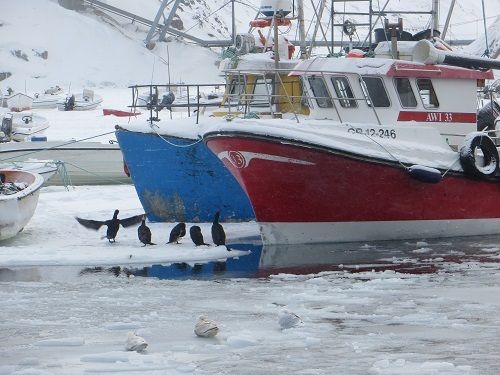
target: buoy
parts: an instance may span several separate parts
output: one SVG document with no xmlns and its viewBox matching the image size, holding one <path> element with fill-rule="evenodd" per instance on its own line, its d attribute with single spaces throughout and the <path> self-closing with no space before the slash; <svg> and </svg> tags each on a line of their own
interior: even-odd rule
<svg viewBox="0 0 500 375">
<path fill-rule="evenodd" d="M 429 183 L 437 183 L 441 181 L 442 177 L 441 172 L 437 169 L 420 165 L 414 165 L 409 168 L 409 172 L 412 177 L 417 180 L 422 182 Z"/>
<path fill-rule="evenodd" d="M 348 58 L 363 58 L 365 57 L 365 53 L 362 50 L 358 49 L 352 49 L 347 55 Z"/>
</svg>

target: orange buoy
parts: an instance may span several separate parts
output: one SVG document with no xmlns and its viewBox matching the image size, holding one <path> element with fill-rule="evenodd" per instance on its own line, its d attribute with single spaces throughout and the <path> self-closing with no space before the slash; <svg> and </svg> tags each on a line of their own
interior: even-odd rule
<svg viewBox="0 0 500 375">
<path fill-rule="evenodd" d="M 365 53 L 362 50 L 358 49 L 352 49 L 347 55 L 348 58 L 364 58 Z"/>
</svg>

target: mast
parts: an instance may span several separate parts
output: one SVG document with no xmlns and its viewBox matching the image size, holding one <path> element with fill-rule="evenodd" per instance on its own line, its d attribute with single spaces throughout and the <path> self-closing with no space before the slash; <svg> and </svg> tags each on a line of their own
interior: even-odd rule
<svg viewBox="0 0 500 375">
<path fill-rule="evenodd" d="M 297 3 L 298 22 L 299 26 L 300 48 L 300 57 L 301 59 L 305 59 L 307 55 L 307 48 L 306 39 L 305 26 L 304 13 L 303 4 L 303 0 L 298 0 Z"/>
<path fill-rule="evenodd" d="M 430 32 L 431 38 L 434 34 L 434 30 L 439 30 L 439 0 L 433 0 L 432 14 L 433 20 L 433 21 L 431 25 L 431 34 Z"/>
</svg>

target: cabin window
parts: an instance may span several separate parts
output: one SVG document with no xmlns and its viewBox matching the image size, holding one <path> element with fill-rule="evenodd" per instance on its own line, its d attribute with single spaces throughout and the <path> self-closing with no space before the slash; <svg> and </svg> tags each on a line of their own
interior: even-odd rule
<svg viewBox="0 0 500 375">
<path fill-rule="evenodd" d="M 314 76 L 308 78 L 309 83 L 315 99 L 317 103 L 320 108 L 330 108 L 334 106 L 331 99 L 327 88 L 323 78 L 319 78 Z"/>
<path fill-rule="evenodd" d="M 399 99 L 403 108 L 413 108 L 417 107 L 417 103 L 416 98 L 413 92 L 409 79 L 405 77 L 399 77 L 394 79 L 395 87 L 399 97 Z"/>
<path fill-rule="evenodd" d="M 373 102 L 373 107 L 390 107 L 390 101 L 382 79 L 378 77 L 362 77 L 360 82 L 362 89 L 364 95 L 367 101 L 368 106 L 371 107 Z"/>
<path fill-rule="evenodd" d="M 299 79 L 300 85 L 300 95 L 301 93 L 300 102 L 301 106 L 305 107 L 306 108 L 312 108 L 312 103 L 310 102 L 310 98 L 308 94 L 307 95 L 306 82 L 303 78 L 304 77 L 300 77 L 300 81 Z"/>
<path fill-rule="evenodd" d="M 336 93 L 337 97 L 341 106 L 345 108 L 357 108 L 357 102 L 354 97 L 352 90 L 346 77 L 332 77 L 331 80 Z"/>
<path fill-rule="evenodd" d="M 434 89 L 431 80 L 427 78 L 417 78 L 416 82 L 419 92 L 421 99 L 425 108 L 439 108 L 439 103 Z"/>
<path fill-rule="evenodd" d="M 227 97 L 226 101 L 234 103 L 238 103 L 240 102 L 242 98 L 241 97 L 245 90 L 245 85 L 244 78 L 240 76 L 232 78 L 230 83 L 229 88 L 227 91 Z"/>
<path fill-rule="evenodd" d="M 253 94 L 250 101 L 250 106 L 269 106 L 271 101 L 271 95 L 273 94 L 274 80 L 270 78 L 256 78 L 253 89 Z"/>
</svg>

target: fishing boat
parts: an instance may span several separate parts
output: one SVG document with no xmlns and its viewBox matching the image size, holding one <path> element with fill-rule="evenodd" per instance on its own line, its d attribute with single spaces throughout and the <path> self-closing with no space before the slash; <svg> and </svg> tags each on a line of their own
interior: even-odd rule
<svg viewBox="0 0 500 375">
<path fill-rule="evenodd" d="M 14 237 L 26 226 L 33 216 L 38 203 L 39 193 L 44 181 L 43 177 L 37 174 L 26 171 L 0 169 L 0 240 L 5 240 Z"/>
<path fill-rule="evenodd" d="M 101 96 L 97 94 L 95 94 L 93 90 L 84 89 L 82 93 L 74 94 L 69 95 L 64 99 L 57 101 L 57 108 L 62 111 L 75 111 L 92 110 L 97 108 L 101 104 L 103 100 Z"/>
<path fill-rule="evenodd" d="M 204 134 L 204 142 L 232 173 L 245 191 L 252 203 L 264 245 L 432 238 L 493 234 L 500 232 L 500 209 L 496 203 L 500 197 L 499 158 L 496 133 L 500 122 L 492 117 L 488 123 L 479 124 L 477 112 L 477 90 L 494 77 L 491 69 L 500 69 L 500 61 L 449 52 L 437 37 L 417 41 L 398 41 L 393 29 L 399 25 L 385 23 L 392 40 L 377 46 L 374 59 L 362 51 L 353 51 L 345 58 L 311 58 L 297 65 L 290 75 L 300 77 L 306 96 L 302 99 L 309 103 L 310 115 L 299 118 L 279 120 L 233 118 L 229 121 L 222 119 Z"/>
<path fill-rule="evenodd" d="M 23 142 L 28 141 L 32 138 L 42 136 L 49 127 L 49 122 L 47 118 L 36 114 L 32 112 L 9 112 L 0 116 L 1 117 L 0 138 L 0 142 L 10 142 L 8 141 Z"/>
<path fill-rule="evenodd" d="M 300 89 L 298 77 L 287 78 L 287 75 L 300 60 L 291 58 L 292 44 L 281 35 L 278 40 L 287 47 L 276 51 L 280 58 L 275 57 L 273 38 L 255 37 L 245 34 L 237 38 L 238 43 L 226 51 L 226 57 L 220 63 L 221 74 L 225 77 L 225 84 L 185 85 L 133 85 L 133 106 L 150 111 L 149 118 L 131 120 L 128 124 L 116 127 L 116 136 L 141 203 L 150 221 L 178 221 L 201 222 L 212 221 L 215 212 L 220 211 L 225 221 L 247 221 L 256 218 L 251 205 L 243 190 L 222 163 L 200 140 L 205 129 L 222 117 L 242 116 L 278 118 L 287 113 L 308 112 L 300 103 Z M 202 92 L 215 93 L 225 88 L 224 98 L 212 98 L 216 103 L 204 101 Z M 175 92 L 188 93 L 193 99 L 190 103 L 176 102 Z M 224 74 L 225 70 L 237 67 L 239 71 L 229 75 Z M 188 116 L 176 112 L 176 108 L 188 109 Z M 282 99 L 288 95 L 295 96 L 291 103 Z M 276 74 L 276 67 L 282 72 Z M 281 80 L 284 85 L 276 85 Z"/>
<path fill-rule="evenodd" d="M 13 112 L 20 112 L 30 110 L 32 107 L 33 101 L 33 97 L 27 95 L 22 93 L 16 93 L 6 99 L 7 107 Z"/>
</svg>

